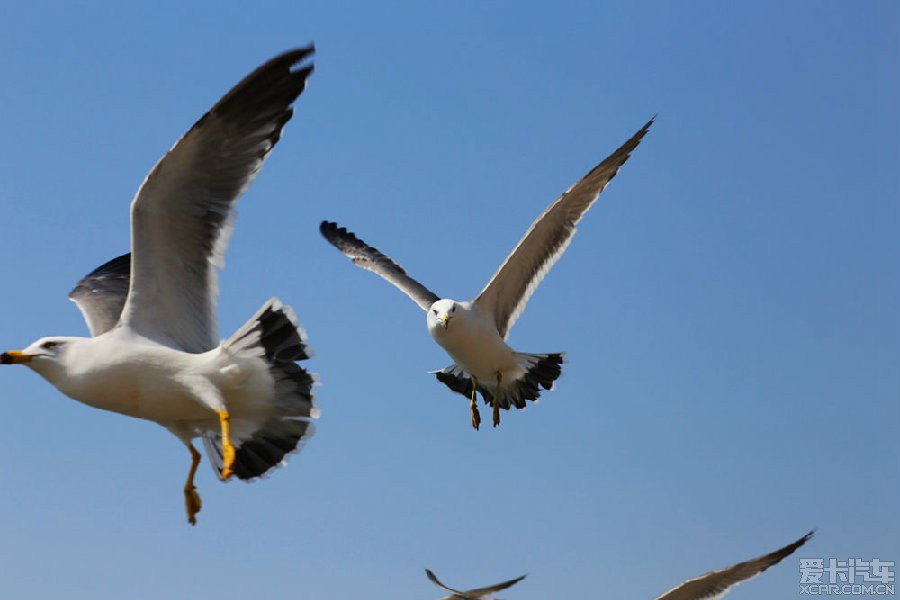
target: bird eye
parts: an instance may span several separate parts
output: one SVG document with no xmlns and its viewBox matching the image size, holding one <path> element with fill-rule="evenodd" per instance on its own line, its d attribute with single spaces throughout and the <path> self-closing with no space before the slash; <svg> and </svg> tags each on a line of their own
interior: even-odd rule
<svg viewBox="0 0 900 600">
<path fill-rule="evenodd" d="M 41 348 L 45 349 L 50 350 L 58 346 L 58 342 L 52 341 L 48 341 L 41 344 Z"/>
<path fill-rule="evenodd" d="M 437 309 L 432 309 L 432 313 L 435 315 L 439 314 L 438 313 Z"/>
<path fill-rule="evenodd" d="M 454 306 L 456 305 L 452 306 L 450 312 L 455 312 L 456 306 Z"/>
</svg>

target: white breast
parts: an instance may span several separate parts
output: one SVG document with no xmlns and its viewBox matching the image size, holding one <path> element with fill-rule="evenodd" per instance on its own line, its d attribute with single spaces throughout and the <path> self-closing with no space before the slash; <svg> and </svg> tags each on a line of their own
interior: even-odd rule
<svg viewBox="0 0 900 600">
<path fill-rule="evenodd" d="M 509 381 L 520 376 L 522 371 L 515 359 L 513 350 L 504 342 L 490 318 L 479 311 L 468 302 L 456 303 L 457 309 L 449 320 L 446 329 L 432 319 L 428 321 L 429 331 L 436 342 L 441 345 L 459 366 L 486 384 L 495 379 L 498 371 L 503 374 L 503 379 Z"/>
</svg>

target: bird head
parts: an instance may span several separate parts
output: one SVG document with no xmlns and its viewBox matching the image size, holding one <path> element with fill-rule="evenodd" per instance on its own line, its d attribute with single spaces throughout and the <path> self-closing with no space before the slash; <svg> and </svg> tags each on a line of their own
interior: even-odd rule
<svg viewBox="0 0 900 600">
<path fill-rule="evenodd" d="M 23 364 L 39 373 L 51 369 L 62 362 L 62 358 L 69 348 L 72 338 L 41 338 L 23 350 L 12 350 L 0 354 L 0 364 Z"/>
<path fill-rule="evenodd" d="M 430 331 L 444 331 L 448 330 L 455 315 L 458 306 L 455 301 L 448 299 L 442 299 L 433 303 L 430 307 L 427 314 L 427 323 Z"/>
</svg>

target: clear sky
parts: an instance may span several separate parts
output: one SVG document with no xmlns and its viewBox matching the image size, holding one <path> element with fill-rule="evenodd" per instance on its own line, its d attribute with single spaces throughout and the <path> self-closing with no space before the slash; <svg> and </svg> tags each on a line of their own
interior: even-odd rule
<svg viewBox="0 0 900 600">
<path fill-rule="evenodd" d="M 510 600 L 569 598 L 649 599 L 688 577 L 772 550 L 818 527 L 799 557 L 900 559 L 900 209 L 900 9 L 896 2 L 263 2 L 159 2 L 147 3 L 6 2 L 0 5 L 0 241 L 0 350 L 21 348 L 42 335 L 86 335 L 81 315 L 65 296 L 80 276 L 129 247 L 129 201 L 149 169 L 187 128 L 241 77 L 277 52 L 314 41 L 316 70 L 280 143 L 244 199 L 221 277 L 220 330 L 227 337 L 273 294 L 293 306 L 311 338 L 322 415 L 315 438 L 286 467 L 262 482 L 220 484 L 205 463 L 197 480 L 205 504 L 194 529 L 186 524 L 180 492 L 190 459 L 179 441 L 157 425 L 91 409 L 70 400 L 25 368 L 0 368 L 0 596 L 7 598 L 436 598 L 441 595 L 423 576 L 427 566 L 452 586 L 473 587 L 528 573 L 528 579 L 502 595 Z M 559 386 L 525 411 L 506 413 L 500 429 L 471 430 L 466 401 L 426 374 L 451 362 L 426 332 L 424 312 L 386 282 L 353 266 L 318 235 L 318 222 L 333 218 L 390 255 L 439 294 L 465 300 L 476 295 L 528 226 L 549 202 L 658 113 L 650 134 L 584 219 L 570 248 L 534 295 L 509 342 L 522 351 L 568 353 Z M 730 594 L 735 599 L 799 597 L 797 556 Z"/>
</svg>

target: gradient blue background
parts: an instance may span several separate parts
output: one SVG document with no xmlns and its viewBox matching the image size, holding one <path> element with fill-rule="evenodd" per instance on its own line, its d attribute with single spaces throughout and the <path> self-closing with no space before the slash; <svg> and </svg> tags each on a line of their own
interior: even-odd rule
<svg viewBox="0 0 900 600">
<path fill-rule="evenodd" d="M 6 2 L 0 6 L 0 240 L 0 349 L 20 348 L 43 335 L 83 335 L 87 328 L 65 294 L 84 273 L 128 248 L 128 203 L 150 167 L 196 119 L 247 72 L 283 49 L 316 41 L 316 70 L 277 149 L 244 199 L 221 279 L 220 329 L 229 336 L 272 294 L 294 306 L 317 354 L 309 364 L 321 377 L 319 433 L 288 467 L 262 482 L 220 484 L 205 464 L 197 482 L 205 504 L 195 529 L 185 523 L 180 490 L 190 461 L 181 444 L 161 427 L 73 403 L 25 368 L 0 368 L 0 596 L 7 598 L 438 598 L 422 569 L 429 566 L 451 586 L 473 587 L 528 573 L 529 579 L 501 595 L 510 600 L 653 597 L 686 578 L 767 552 L 819 528 L 799 557 L 900 559 L 900 248 L 900 9 L 895 2 L 616 3 L 574 2 L 263 2 L 157 2 L 128 7 L 101 3 Z M 559 387 L 523 412 L 505 413 L 500 429 L 471 430 L 466 402 L 425 373 L 450 363 L 426 332 L 424 313 L 390 285 L 354 267 L 318 236 L 318 221 L 333 218 L 387 253 L 440 295 L 474 297 L 543 207 L 657 113 L 659 121 L 583 222 L 571 247 L 535 294 L 509 341 L 524 352 L 568 351 Z M 796 555 L 728 596 L 738 599 L 799 597 Z"/>
</svg>

